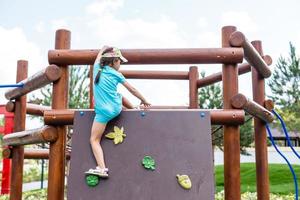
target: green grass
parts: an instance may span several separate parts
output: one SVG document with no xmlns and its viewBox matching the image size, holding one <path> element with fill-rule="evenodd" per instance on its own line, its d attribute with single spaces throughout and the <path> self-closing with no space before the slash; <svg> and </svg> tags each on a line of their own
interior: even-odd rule
<svg viewBox="0 0 300 200">
<path fill-rule="evenodd" d="M 287 165 L 283 164 L 269 164 L 270 191 L 271 193 L 288 195 L 289 194 L 294 193 L 294 186 L 293 177 Z M 241 163 L 241 189 L 242 193 L 247 192 L 256 192 L 256 180 L 255 167 L 255 163 Z M 224 189 L 224 184 L 223 165 L 219 165 L 215 167 L 216 188 L 218 192 Z M 298 183 L 300 183 L 300 165 L 293 165 L 296 174 L 298 179 Z"/>
</svg>

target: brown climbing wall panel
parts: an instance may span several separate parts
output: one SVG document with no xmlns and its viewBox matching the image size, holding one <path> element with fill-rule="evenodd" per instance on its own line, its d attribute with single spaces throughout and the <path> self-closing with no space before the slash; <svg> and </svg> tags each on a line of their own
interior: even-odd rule
<svg viewBox="0 0 300 200">
<path fill-rule="evenodd" d="M 72 139 L 72 148 L 70 174 L 68 180 L 68 200 L 75 200 L 173 200 L 207 200 L 214 199 L 213 163 L 212 158 L 211 129 L 209 112 L 191 111 L 123 111 L 120 116 L 110 122 L 107 127 L 105 133 L 112 132 L 114 126 L 124 127 L 124 131 L 127 136 L 124 140 L 122 144 L 115 145 L 112 140 L 107 139 L 103 137 L 101 144 L 104 150 L 106 163 L 110 170 L 110 177 L 106 180 L 100 180 L 100 184 L 95 187 L 88 187 L 85 182 L 85 177 L 84 172 L 90 168 L 94 168 L 96 165 L 89 143 L 90 131 L 94 116 L 94 112 L 91 111 L 75 112 L 74 127 L 74 133 Z M 191 190 L 185 190 L 177 184 L 176 174 L 185 174 L 189 175 L 193 185 Z M 143 168 L 141 161 L 145 155 L 150 155 L 156 160 L 156 167 L 155 171 L 148 171 Z"/>
</svg>

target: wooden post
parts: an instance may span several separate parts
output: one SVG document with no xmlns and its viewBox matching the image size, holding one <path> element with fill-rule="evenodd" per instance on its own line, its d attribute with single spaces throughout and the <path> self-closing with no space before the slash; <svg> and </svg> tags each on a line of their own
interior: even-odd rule
<svg viewBox="0 0 300 200">
<path fill-rule="evenodd" d="M 10 188 L 11 188 L 10 200 L 21 200 L 22 198 L 22 191 L 23 173 L 24 151 L 24 146 L 20 146 L 16 147 L 12 148 L 13 155 L 12 159 L 11 178 L 11 184 Z M 26 96 L 21 96 L 15 100 L 14 124 L 14 132 L 21 131 L 25 130 L 26 108 Z M 17 83 L 27 78 L 28 74 L 28 62 L 24 60 L 19 60 L 17 64 L 17 76 L 16 81 Z"/>
<path fill-rule="evenodd" d="M 193 66 L 189 68 L 189 107 L 190 109 L 194 109 L 199 107 L 198 100 L 198 92 L 197 81 L 199 77 L 198 70 L 199 69 L 195 66 Z"/>
<path fill-rule="evenodd" d="M 265 124 L 262 120 L 256 118 L 254 119 L 255 141 L 255 145 L 256 165 L 256 169 L 257 191 L 257 200 L 269 200 L 269 178 L 268 165 L 267 142 L 267 136 Z M 253 100 L 257 103 L 264 106 L 265 96 L 265 83 L 264 79 L 257 71 L 253 65 L 252 70 L 252 80 Z M 257 51 L 258 51 L 260 55 L 263 55 L 261 41 L 253 41 L 252 44 Z"/>
<path fill-rule="evenodd" d="M 48 200 L 64 200 L 64 191 L 65 169 L 65 158 L 67 126 L 63 125 L 61 126 L 57 126 L 58 134 L 58 139 L 54 142 L 50 144 L 49 164 L 49 168 L 48 177 L 49 177 L 48 184 Z M 69 73 L 68 66 L 59 66 L 61 69 L 61 76 L 58 81 L 53 83 L 52 105 L 52 109 L 64 109 L 68 107 L 68 87 Z M 55 45 L 55 49 L 70 49 L 70 43 L 71 35 L 70 31 L 61 29 L 56 31 Z"/>
<path fill-rule="evenodd" d="M 225 200 L 241 200 L 240 187 L 240 139 L 239 126 L 225 125 L 223 129 L 224 131 L 224 176 Z M 230 101 L 232 97 L 238 93 L 238 70 L 236 64 L 223 64 L 222 70 L 223 92 L 223 105 L 224 109 L 232 109 L 231 103 Z M 229 40 L 230 36 L 236 29 L 236 27 L 231 26 L 227 26 L 222 28 L 222 47 L 230 47 Z"/>
<path fill-rule="evenodd" d="M 189 72 L 187 71 L 150 71 L 142 70 L 144 71 L 132 70 L 120 70 L 121 73 L 128 79 L 163 79 L 172 80 L 170 79 L 177 80 L 188 80 L 189 78 Z"/>
</svg>

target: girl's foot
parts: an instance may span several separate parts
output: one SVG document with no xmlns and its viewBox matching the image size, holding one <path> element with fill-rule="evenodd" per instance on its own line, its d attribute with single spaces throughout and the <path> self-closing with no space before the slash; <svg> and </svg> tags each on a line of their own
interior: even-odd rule
<svg viewBox="0 0 300 200">
<path fill-rule="evenodd" d="M 108 168 L 101 168 L 97 167 L 94 169 L 90 169 L 84 173 L 88 175 L 89 175 L 89 174 L 98 176 L 102 178 L 108 178 L 108 170 L 109 172 Z"/>
</svg>

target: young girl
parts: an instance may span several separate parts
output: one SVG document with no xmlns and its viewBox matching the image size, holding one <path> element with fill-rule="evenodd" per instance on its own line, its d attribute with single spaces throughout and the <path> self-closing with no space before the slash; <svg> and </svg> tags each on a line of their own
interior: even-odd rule
<svg viewBox="0 0 300 200">
<path fill-rule="evenodd" d="M 91 131 L 90 143 L 92 148 L 93 153 L 97 163 L 97 167 L 95 169 L 91 169 L 86 172 L 88 174 L 95 174 L 103 178 L 108 178 L 108 168 L 106 168 L 102 147 L 100 146 L 100 142 L 107 123 L 112 119 L 119 115 L 122 109 L 122 100 L 128 103 L 128 101 L 120 95 L 117 91 L 117 85 L 120 83 L 124 85 L 133 95 L 140 99 L 142 104 L 146 107 L 151 106 L 142 95 L 133 87 L 128 83 L 123 75 L 118 71 L 121 63 L 127 62 L 127 59 L 123 57 L 119 49 L 110 47 L 104 46 L 99 52 L 95 61 L 94 66 L 93 72 L 94 82 L 94 88 L 95 116 Z M 134 106 L 130 106 L 131 108 Z"/>
</svg>

